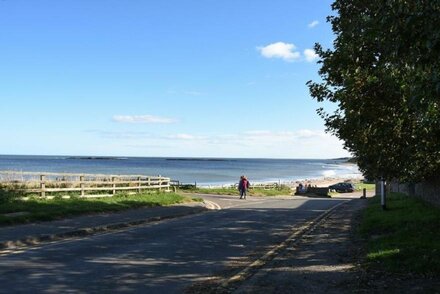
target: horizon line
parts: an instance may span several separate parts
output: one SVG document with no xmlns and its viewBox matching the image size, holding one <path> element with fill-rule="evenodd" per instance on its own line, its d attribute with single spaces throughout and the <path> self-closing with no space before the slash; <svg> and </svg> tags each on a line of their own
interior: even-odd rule
<svg viewBox="0 0 440 294">
<path fill-rule="evenodd" d="M 116 155 L 65 155 L 59 154 L 55 155 L 31 154 L 0 154 L 0 156 L 39 156 L 44 157 L 42 156 L 59 157 L 75 157 L 82 158 L 80 157 L 103 158 L 159 158 L 170 159 L 174 158 L 181 159 L 179 158 L 200 159 L 262 159 L 295 160 L 338 160 L 349 159 L 354 158 L 351 156 L 330 158 L 328 157 L 306 158 L 286 158 L 278 157 L 280 158 L 268 157 L 226 157 L 204 156 L 128 156 L 122 155 L 124 156 Z"/>
</svg>

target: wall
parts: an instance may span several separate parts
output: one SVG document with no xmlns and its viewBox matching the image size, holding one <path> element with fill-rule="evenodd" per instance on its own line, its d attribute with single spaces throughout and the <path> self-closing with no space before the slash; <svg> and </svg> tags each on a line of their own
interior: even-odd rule
<svg viewBox="0 0 440 294">
<path fill-rule="evenodd" d="M 395 181 L 391 183 L 389 188 L 391 192 L 399 192 L 407 194 L 413 196 L 419 197 L 428 202 L 436 205 L 440 206 L 440 176 L 437 176 L 426 181 L 414 184 L 406 183 L 399 183 Z"/>
</svg>

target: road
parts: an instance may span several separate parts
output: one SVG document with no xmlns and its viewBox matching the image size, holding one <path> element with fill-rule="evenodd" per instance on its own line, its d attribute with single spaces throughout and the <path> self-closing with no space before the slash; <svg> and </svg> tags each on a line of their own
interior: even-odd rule
<svg viewBox="0 0 440 294">
<path fill-rule="evenodd" d="M 347 199 L 268 198 L 250 197 L 246 200 L 240 200 L 236 197 L 226 196 L 202 196 L 222 210 L 213 210 L 206 213 L 149 224 L 116 232 L 95 235 L 84 238 L 56 242 L 5 255 L 0 256 L 0 293 L 74 293 L 115 292 L 164 293 L 181 293 L 186 287 L 210 277 L 224 274 L 233 268 L 244 266 L 250 261 L 262 255 L 275 245 L 285 240 L 296 226 L 315 217 Z"/>
</svg>

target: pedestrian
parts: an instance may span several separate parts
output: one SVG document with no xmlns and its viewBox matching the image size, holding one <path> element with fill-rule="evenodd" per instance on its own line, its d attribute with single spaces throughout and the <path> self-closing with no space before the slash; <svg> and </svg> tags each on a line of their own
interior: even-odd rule
<svg viewBox="0 0 440 294">
<path fill-rule="evenodd" d="M 297 194 L 299 194 L 303 193 L 303 184 L 301 183 L 300 182 L 296 189 Z"/>
<path fill-rule="evenodd" d="M 246 193 L 249 188 L 250 184 L 247 178 L 243 175 L 242 175 L 239 182 L 238 189 L 240 192 L 240 199 L 246 199 Z"/>
</svg>

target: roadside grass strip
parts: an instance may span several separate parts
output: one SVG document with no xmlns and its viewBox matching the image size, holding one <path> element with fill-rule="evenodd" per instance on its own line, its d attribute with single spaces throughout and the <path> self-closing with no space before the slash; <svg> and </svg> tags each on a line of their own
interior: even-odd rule
<svg viewBox="0 0 440 294">
<path fill-rule="evenodd" d="M 26 200 L 21 200 L 17 199 L 1 203 L 0 208 L 0 225 L 6 225 L 24 223 L 36 221 L 48 221 L 77 215 L 94 213 L 113 212 L 136 208 L 145 207 L 163 206 L 194 201 L 202 201 L 198 198 L 192 198 L 173 193 L 143 193 L 131 195 L 123 194 L 111 197 L 93 198 L 75 198 L 65 199 L 59 198 L 49 199 L 33 198 Z"/>
<path fill-rule="evenodd" d="M 366 253 L 364 266 L 374 270 L 406 274 L 420 274 L 438 276 L 440 272 L 440 208 L 428 204 L 419 199 L 399 193 L 390 193 L 387 198 L 387 211 L 382 211 L 380 203 L 380 197 L 376 196 L 370 199 L 368 207 L 364 212 L 359 231 L 360 235 L 366 240 Z"/>
<path fill-rule="evenodd" d="M 375 189 L 375 184 L 365 183 L 364 183 L 358 182 L 360 183 L 355 183 L 356 190 L 360 190 L 360 191 L 364 189 L 365 187 L 366 191 L 374 191 Z"/>
<path fill-rule="evenodd" d="M 283 186 L 280 188 L 267 189 L 261 188 L 253 188 L 248 191 L 247 195 L 252 196 L 271 196 L 288 195 L 292 195 L 292 191 L 288 186 Z M 231 195 L 236 196 L 240 194 L 236 188 L 190 188 L 182 190 L 182 192 L 204 194 L 227 195 Z"/>
</svg>

